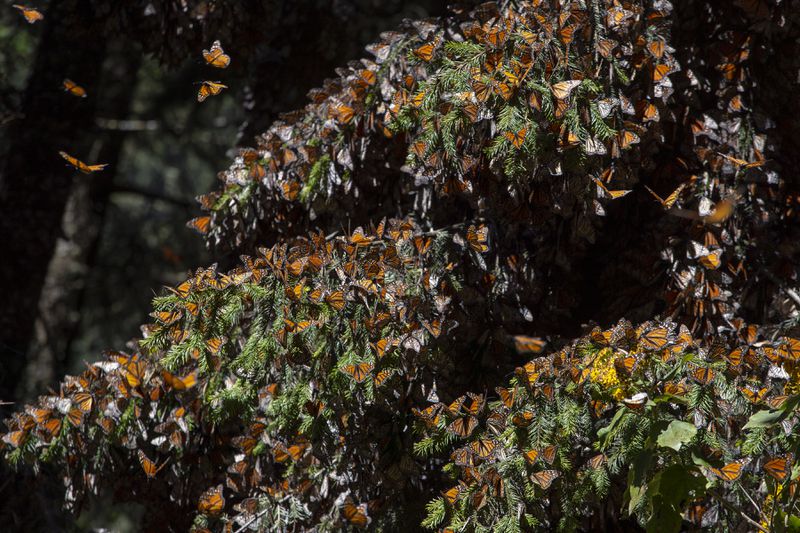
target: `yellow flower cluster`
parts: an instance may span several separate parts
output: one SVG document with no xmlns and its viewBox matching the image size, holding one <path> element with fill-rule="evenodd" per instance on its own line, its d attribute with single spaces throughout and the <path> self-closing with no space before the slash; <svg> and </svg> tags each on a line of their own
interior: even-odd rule
<svg viewBox="0 0 800 533">
<path fill-rule="evenodd" d="M 800 393 L 800 364 L 794 361 L 788 360 L 784 363 L 784 368 L 790 377 L 789 381 L 786 384 L 784 390 L 784 394 L 793 395 Z"/>
<path fill-rule="evenodd" d="M 605 348 L 589 358 L 586 363 L 590 365 L 586 368 L 589 372 L 588 377 L 589 381 L 596 383 L 604 387 L 616 400 L 620 400 L 625 397 L 625 393 L 614 363 L 617 356 L 611 348 Z"/>
</svg>

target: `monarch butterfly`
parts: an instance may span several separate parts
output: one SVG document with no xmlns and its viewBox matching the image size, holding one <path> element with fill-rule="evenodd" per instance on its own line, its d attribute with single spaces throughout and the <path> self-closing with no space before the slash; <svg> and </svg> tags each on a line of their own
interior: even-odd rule
<svg viewBox="0 0 800 533">
<path fill-rule="evenodd" d="M 137 450 L 139 462 L 148 479 L 154 478 L 158 473 L 167 463 L 166 461 L 159 466 L 153 461 L 141 450 Z"/>
<path fill-rule="evenodd" d="M 601 453 L 601 454 L 596 455 L 589 459 L 587 463 L 592 469 L 599 469 L 602 465 L 606 463 L 606 459 L 605 455 Z"/>
<path fill-rule="evenodd" d="M 540 486 L 544 490 L 548 490 L 552 484 L 561 474 L 556 470 L 543 470 L 545 471 L 536 472 L 532 474 L 532 480 Z"/>
<path fill-rule="evenodd" d="M 621 149 L 626 149 L 632 145 L 640 142 L 639 136 L 635 133 L 629 130 L 622 130 L 617 136 L 617 141 Z"/>
<path fill-rule="evenodd" d="M 800 339 L 784 337 L 779 347 L 778 352 L 780 356 L 793 361 L 800 359 Z"/>
<path fill-rule="evenodd" d="M 488 98 L 492 92 L 492 85 L 486 83 L 481 80 L 473 80 L 472 84 L 472 88 L 476 98 L 480 102 L 485 102 Z"/>
<path fill-rule="evenodd" d="M 743 469 L 746 464 L 744 461 L 738 461 L 724 466 L 720 469 L 714 468 L 710 468 L 711 473 L 723 481 L 730 482 L 736 481 L 741 476 Z"/>
<path fill-rule="evenodd" d="M 670 341 L 668 328 L 663 327 L 657 327 L 651 329 L 640 335 L 639 342 L 642 347 L 649 350 L 659 350 L 666 346 Z"/>
<path fill-rule="evenodd" d="M 422 45 L 411 52 L 416 57 L 426 62 L 430 62 L 432 60 L 435 49 L 437 42 L 433 41 Z"/>
<path fill-rule="evenodd" d="M 47 435 L 51 438 L 55 438 L 59 434 L 62 427 L 62 419 L 53 417 L 55 418 L 51 418 L 40 425 L 40 427 L 46 431 Z"/>
<path fill-rule="evenodd" d="M 137 387 L 142 383 L 146 366 L 143 361 L 137 359 L 131 361 L 124 366 L 124 378 L 131 387 Z"/>
<path fill-rule="evenodd" d="M 353 525 L 360 528 L 365 528 L 371 521 L 367 514 L 367 504 L 356 505 L 351 498 L 348 497 L 342 508 L 342 513 L 347 521 Z"/>
<path fill-rule="evenodd" d="M 418 236 L 413 237 L 413 243 L 417 251 L 420 256 L 424 256 L 430 248 L 433 242 L 433 238 L 429 236 L 428 237 Z"/>
<path fill-rule="evenodd" d="M 442 493 L 445 499 L 450 505 L 454 505 L 457 501 L 460 495 L 464 489 L 463 485 L 459 484 L 447 490 Z"/>
<path fill-rule="evenodd" d="M 483 253 L 489 251 L 488 240 L 488 227 L 484 225 L 476 226 L 471 224 L 467 230 L 466 237 L 469 245 L 471 249 L 478 253 Z"/>
<path fill-rule="evenodd" d="M 666 210 L 672 208 L 679 198 L 683 190 L 687 187 L 688 183 L 683 183 L 676 188 L 667 198 L 663 199 L 650 188 L 645 185 L 645 187 L 656 199 Z"/>
<path fill-rule="evenodd" d="M 495 449 L 496 445 L 495 441 L 488 439 L 479 439 L 469 444 L 470 449 L 478 458 L 485 459 L 491 456 Z"/>
<path fill-rule="evenodd" d="M 523 128 L 516 132 L 510 131 L 504 133 L 505 138 L 516 148 L 520 148 L 524 142 L 527 134 L 527 128 L 523 127 Z"/>
<path fill-rule="evenodd" d="M 627 407 L 631 409 L 638 410 L 642 408 L 646 403 L 648 399 L 648 394 L 645 392 L 642 392 L 635 394 L 631 397 L 622 399 L 622 403 Z"/>
<path fill-rule="evenodd" d="M 652 77 L 653 81 L 657 83 L 661 81 L 671 72 L 671 68 L 666 64 L 656 64 L 653 68 Z"/>
<path fill-rule="evenodd" d="M 720 258 L 720 254 L 716 252 L 701 256 L 698 258 L 701 265 L 707 269 L 712 270 L 716 270 L 721 264 Z"/>
<path fill-rule="evenodd" d="M 573 90 L 581 84 L 581 80 L 569 80 L 560 82 L 554 84 L 551 88 L 553 95 L 559 100 L 564 100 L 568 99 Z"/>
<path fill-rule="evenodd" d="M 342 310 L 345 306 L 346 301 L 345 300 L 343 291 L 335 291 L 326 295 L 324 299 L 326 303 L 332 307 L 337 310 Z"/>
<path fill-rule="evenodd" d="M 214 96 L 219 94 L 224 89 L 228 88 L 227 86 L 222 84 L 218 81 L 207 81 L 200 82 L 201 86 L 198 92 L 197 97 L 197 102 L 202 102 L 206 100 L 209 96 Z"/>
<path fill-rule="evenodd" d="M 196 370 L 182 377 L 177 376 L 166 371 L 162 371 L 162 376 L 165 382 L 173 389 L 177 391 L 181 391 L 186 390 L 195 386 L 197 382 L 197 372 Z"/>
<path fill-rule="evenodd" d="M 90 392 L 83 391 L 76 393 L 73 397 L 74 402 L 77 404 L 79 410 L 85 413 L 91 411 L 93 404 L 93 397 Z"/>
<path fill-rule="evenodd" d="M 788 453 L 780 456 L 774 457 L 765 462 L 763 466 L 764 471 L 779 482 L 783 482 L 789 474 L 790 472 L 794 457 L 792 453 Z"/>
<path fill-rule="evenodd" d="M 540 338 L 521 335 L 517 335 L 513 337 L 516 352 L 520 354 L 537 354 L 542 352 L 546 343 L 546 341 Z"/>
<path fill-rule="evenodd" d="M 660 39 L 657 39 L 648 43 L 647 47 L 651 54 L 657 59 L 662 59 L 666 46 L 664 41 Z"/>
<path fill-rule="evenodd" d="M 675 396 L 683 396 L 688 392 L 688 388 L 685 383 L 681 382 L 667 382 L 664 386 L 664 393 Z"/>
<path fill-rule="evenodd" d="M 506 41 L 507 37 L 507 32 L 500 28 L 494 27 L 486 34 L 485 38 L 486 42 L 494 48 L 498 48 L 503 45 Z"/>
<path fill-rule="evenodd" d="M 614 365 L 617 372 L 626 375 L 630 376 L 633 372 L 635 368 L 638 361 L 637 357 L 631 356 L 625 357 L 619 357 L 614 360 Z"/>
<path fill-rule="evenodd" d="M 187 222 L 186 226 L 195 230 L 202 235 L 207 234 L 210 228 L 211 218 L 210 216 L 202 216 L 194 218 Z"/>
<path fill-rule="evenodd" d="M 478 424 L 478 420 L 475 416 L 468 416 L 457 418 L 447 426 L 446 430 L 453 435 L 464 438 L 470 436 Z"/>
<path fill-rule="evenodd" d="M 87 174 L 94 172 L 102 171 L 108 164 L 103 164 L 87 165 L 87 164 L 70 155 L 63 151 L 59 151 L 59 155 L 67 161 L 71 165 L 75 168 L 84 173 Z"/>
<path fill-rule="evenodd" d="M 500 397 L 503 404 L 506 408 L 511 409 L 515 403 L 517 392 L 516 388 L 510 389 L 502 387 L 496 387 L 496 391 Z"/>
<path fill-rule="evenodd" d="M 44 18 L 44 16 L 41 12 L 34 8 L 23 5 L 15 4 L 11 7 L 18 9 L 29 24 L 32 24 Z"/>
<path fill-rule="evenodd" d="M 351 376 L 357 383 L 362 383 L 367 377 L 374 367 L 369 363 L 361 363 L 354 365 L 347 365 L 343 367 L 342 371 L 347 374 Z"/>
<path fill-rule="evenodd" d="M 219 40 L 217 40 L 212 43 L 210 50 L 203 50 L 202 53 L 203 57 L 208 65 L 219 68 L 227 68 L 229 65 L 231 60 L 230 56 L 224 53 Z"/>
<path fill-rule="evenodd" d="M 382 370 L 377 373 L 373 380 L 376 387 L 380 386 L 389 378 L 393 375 L 393 371 L 389 370 Z"/>
<path fill-rule="evenodd" d="M 715 374 L 713 369 L 709 367 L 698 367 L 694 369 L 692 374 L 693 378 L 701 384 L 708 384 L 713 378 Z"/>
<path fill-rule="evenodd" d="M 768 393 L 768 389 L 765 387 L 758 390 L 752 389 L 748 387 L 740 387 L 739 389 L 751 403 L 756 404 L 761 403 L 764 399 Z"/>
<path fill-rule="evenodd" d="M 615 199 L 623 197 L 631 192 L 631 190 L 610 190 L 606 187 L 604 183 L 596 178 L 592 177 L 592 179 L 603 193 L 605 193 L 600 196 L 606 196 Z"/>
<path fill-rule="evenodd" d="M 84 88 L 69 79 L 63 79 L 62 86 L 65 91 L 77 97 L 86 98 L 87 94 Z"/>
<path fill-rule="evenodd" d="M 598 51 L 602 57 L 606 59 L 610 59 L 613 51 L 618 44 L 616 41 L 609 39 L 598 39 L 596 46 L 597 53 Z"/>
<path fill-rule="evenodd" d="M 221 484 L 209 489 L 202 494 L 198 502 L 198 511 L 202 514 L 209 516 L 217 516 L 221 514 L 225 505 L 225 500 L 223 493 L 222 485 Z"/>
<path fill-rule="evenodd" d="M 512 424 L 518 427 L 525 427 L 529 426 L 532 422 L 534 417 L 533 413 L 529 411 L 525 411 L 513 415 L 512 420 Z"/>
<path fill-rule="evenodd" d="M 506 83 L 494 83 L 494 91 L 497 95 L 502 97 L 504 100 L 509 101 L 513 95 L 513 86 Z"/>
</svg>

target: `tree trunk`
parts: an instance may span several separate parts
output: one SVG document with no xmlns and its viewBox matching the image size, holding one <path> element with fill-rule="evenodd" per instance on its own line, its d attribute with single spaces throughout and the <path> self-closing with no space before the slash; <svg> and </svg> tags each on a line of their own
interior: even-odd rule
<svg viewBox="0 0 800 533">
<path fill-rule="evenodd" d="M 47 11 L 36 60 L 27 89 L 23 107 L 24 117 L 12 126 L 8 154 L 0 176 L 0 232 L 3 237 L 3 258 L 0 262 L 0 294 L 5 302 L 0 311 L 0 399 L 13 399 L 22 374 L 44 281 L 61 229 L 61 223 L 74 179 L 85 179 L 66 167 L 58 152 L 64 150 L 81 159 L 93 159 L 88 150 L 92 142 L 98 67 L 105 55 L 105 40 L 97 29 L 89 27 L 94 19 L 90 3 L 82 0 L 54 0 Z M 89 98 L 78 98 L 62 91 L 61 84 L 66 77 L 86 87 Z"/>
<path fill-rule="evenodd" d="M 110 165 L 104 172 L 88 176 L 73 183 L 62 221 L 61 230 L 42 290 L 33 335 L 28 349 L 27 366 L 19 397 L 29 399 L 55 383 L 67 372 L 69 348 L 77 333 L 89 274 L 93 266 L 103 228 L 106 210 L 114 188 L 113 183 L 125 135 L 125 131 L 109 129 L 99 134 L 96 140 L 98 159 Z M 106 119 L 124 120 L 128 117 L 135 91 L 137 74 L 141 61 L 141 54 L 137 47 L 132 49 L 121 46 L 117 53 L 110 44 L 108 56 L 114 61 L 107 61 L 108 67 L 103 73 L 102 87 L 98 93 L 97 115 Z"/>
</svg>

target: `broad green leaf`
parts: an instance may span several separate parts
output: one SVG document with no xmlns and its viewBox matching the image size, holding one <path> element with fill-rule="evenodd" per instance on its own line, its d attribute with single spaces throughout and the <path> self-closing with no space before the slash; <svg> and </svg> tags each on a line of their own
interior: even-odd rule
<svg viewBox="0 0 800 533">
<path fill-rule="evenodd" d="M 657 444 L 662 447 L 667 447 L 679 451 L 682 445 L 691 441 L 697 432 L 697 428 L 692 424 L 678 420 L 673 420 L 669 425 L 659 436 L 657 440 Z"/>
<path fill-rule="evenodd" d="M 783 420 L 788 414 L 782 410 L 762 410 L 753 414 L 742 429 L 762 428 L 771 426 Z"/>
</svg>

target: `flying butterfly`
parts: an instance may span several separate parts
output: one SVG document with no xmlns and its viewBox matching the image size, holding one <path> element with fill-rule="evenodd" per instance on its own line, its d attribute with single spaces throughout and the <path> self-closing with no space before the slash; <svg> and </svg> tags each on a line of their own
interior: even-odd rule
<svg viewBox="0 0 800 533">
<path fill-rule="evenodd" d="M 181 377 L 170 373 L 166 371 L 162 371 L 162 376 L 165 382 L 173 389 L 177 391 L 181 391 L 189 389 L 193 387 L 197 384 L 197 371 L 195 370 L 185 376 Z"/>
<path fill-rule="evenodd" d="M 87 93 L 85 89 L 81 86 L 77 84 L 73 81 L 69 79 L 64 79 L 62 83 L 62 87 L 64 91 L 68 92 L 74 96 L 83 98 L 87 98 Z"/>
<path fill-rule="evenodd" d="M 158 472 L 166 466 L 166 461 L 159 466 L 153 461 L 141 450 L 137 450 L 139 462 L 148 479 L 154 478 L 158 473 Z"/>
<path fill-rule="evenodd" d="M 761 403 L 768 394 L 768 388 L 764 387 L 760 389 L 756 389 L 748 387 L 740 387 L 739 389 L 751 403 L 756 404 Z"/>
<path fill-rule="evenodd" d="M 20 11 L 22 15 L 30 25 L 44 18 L 44 16 L 41 12 L 34 8 L 24 5 L 14 4 L 11 6 Z"/>
<path fill-rule="evenodd" d="M 102 171 L 108 164 L 103 164 L 87 165 L 87 164 L 70 155 L 63 151 L 59 151 L 59 155 L 67 161 L 71 165 L 75 168 L 84 173 L 89 174 L 95 172 Z"/>
<path fill-rule="evenodd" d="M 520 354 L 537 354 L 542 352 L 546 343 L 544 339 L 522 335 L 517 335 L 513 337 L 516 352 Z"/>
<path fill-rule="evenodd" d="M 209 96 L 215 96 L 222 92 L 222 90 L 228 87 L 218 81 L 209 81 L 207 80 L 199 83 L 202 85 L 198 91 L 197 98 L 197 102 L 202 102 L 206 100 Z"/>
<path fill-rule="evenodd" d="M 186 226 L 194 230 L 203 235 L 207 234 L 210 228 L 211 216 L 203 216 L 194 218 L 187 222 Z"/>
<path fill-rule="evenodd" d="M 592 179 L 598 187 L 602 192 L 601 196 L 608 197 L 613 199 L 617 199 L 623 197 L 631 192 L 631 190 L 609 190 L 604 183 L 596 178 L 592 177 Z"/>
<path fill-rule="evenodd" d="M 688 183 L 683 183 L 677 187 L 670 195 L 663 199 L 649 187 L 645 185 L 645 187 L 656 200 L 666 209 L 672 208 L 679 198 L 683 190 L 687 187 Z"/>
<path fill-rule="evenodd" d="M 231 59 L 229 55 L 225 54 L 218 39 L 212 43 L 210 50 L 203 50 L 202 53 L 204 59 L 208 65 L 219 68 L 226 68 L 229 66 Z"/>
</svg>

